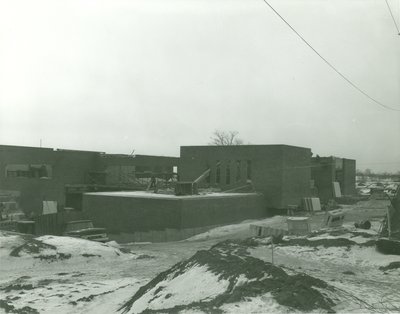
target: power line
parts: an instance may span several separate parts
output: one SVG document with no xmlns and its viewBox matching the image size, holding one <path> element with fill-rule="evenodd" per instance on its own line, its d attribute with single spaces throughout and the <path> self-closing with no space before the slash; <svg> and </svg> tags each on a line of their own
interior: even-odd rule
<svg viewBox="0 0 400 314">
<path fill-rule="evenodd" d="M 386 3 L 391 16 L 394 24 L 397 30 L 398 35 L 400 35 L 400 31 L 395 19 L 389 4 L 387 0 L 385 0 Z"/>
<path fill-rule="evenodd" d="M 314 48 L 313 48 L 311 44 L 300 35 L 284 18 L 269 4 L 267 0 L 263 0 L 265 4 L 269 6 L 274 13 L 296 34 L 307 46 L 311 49 L 333 70 L 353 87 L 369 99 L 378 105 L 386 109 L 396 111 L 400 111 L 400 109 L 394 108 L 384 104 L 370 96 L 364 91 L 360 88 L 343 74 L 338 70 L 326 59 Z"/>
</svg>

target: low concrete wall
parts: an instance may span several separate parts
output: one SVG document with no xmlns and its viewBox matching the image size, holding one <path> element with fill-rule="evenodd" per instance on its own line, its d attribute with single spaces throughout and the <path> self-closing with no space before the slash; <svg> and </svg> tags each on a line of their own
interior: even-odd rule
<svg viewBox="0 0 400 314">
<path fill-rule="evenodd" d="M 101 193 L 91 193 L 83 195 L 83 212 L 87 213 L 96 227 L 105 227 L 109 233 L 122 233 L 145 232 L 152 230 L 179 229 L 181 225 L 180 212 L 181 205 L 179 199 L 172 200 L 145 198 L 124 197 L 105 195 Z"/>
<path fill-rule="evenodd" d="M 264 198 L 260 195 L 255 193 L 241 194 L 220 194 L 216 196 L 187 196 L 177 197 L 170 195 L 164 198 L 162 196 L 149 194 L 145 197 L 140 192 L 132 192 L 122 193 L 109 192 L 105 193 L 88 193 L 83 195 L 83 211 L 94 221 L 95 226 L 107 228 L 109 234 L 112 234 L 112 238 L 125 242 L 135 241 L 140 242 L 156 242 L 180 240 L 205 231 L 205 227 L 232 223 L 250 219 L 265 217 L 267 213 L 264 202 Z"/>
</svg>

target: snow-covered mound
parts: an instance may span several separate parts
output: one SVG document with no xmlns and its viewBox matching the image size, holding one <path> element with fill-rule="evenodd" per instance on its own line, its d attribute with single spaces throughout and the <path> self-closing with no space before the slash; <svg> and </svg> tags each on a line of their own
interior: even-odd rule
<svg viewBox="0 0 400 314">
<path fill-rule="evenodd" d="M 92 259 L 99 261 L 112 261 L 116 259 L 132 258 L 132 254 L 125 253 L 115 246 L 77 238 L 57 236 L 47 236 L 35 237 L 27 235 L 17 234 L 13 234 L 2 232 L 0 235 L 0 258 L 3 262 L 0 269 L 3 270 L 18 268 L 19 266 L 26 267 L 39 263 L 55 263 L 59 262 L 78 263 L 85 262 Z"/>
<path fill-rule="evenodd" d="M 199 251 L 188 260 L 178 263 L 168 270 L 160 274 L 148 283 L 140 288 L 120 309 L 124 313 L 140 313 L 144 311 L 178 312 L 193 311 L 211 312 L 220 311 L 232 312 L 234 308 L 244 310 L 254 310 L 261 307 L 263 312 L 280 311 L 331 311 L 335 303 L 335 289 L 324 281 L 302 273 L 288 273 L 283 268 L 253 257 L 248 254 L 247 249 L 257 243 L 251 240 L 245 241 L 228 241 L 222 242 L 206 251 Z"/>
<path fill-rule="evenodd" d="M 29 240 L 22 245 L 14 249 L 10 252 L 10 256 L 19 257 L 27 256 L 44 260 L 53 261 L 67 259 L 77 257 L 102 257 L 107 258 L 117 256 L 121 256 L 123 253 L 117 248 L 101 243 L 78 238 L 51 236 L 42 236 L 37 238 L 33 238 Z"/>
<path fill-rule="evenodd" d="M 115 313 L 131 294 L 132 289 L 136 289 L 140 285 L 139 280 L 134 277 L 127 277 L 123 274 L 125 267 L 132 267 L 132 261 L 136 259 L 141 255 L 126 253 L 126 249 L 119 249 L 117 243 L 104 244 L 87 240 L 67 237 L 51 236 L 33 237 L 35 236 L 0 231 L 0 313 L 73 313 Z"/>
</svg>

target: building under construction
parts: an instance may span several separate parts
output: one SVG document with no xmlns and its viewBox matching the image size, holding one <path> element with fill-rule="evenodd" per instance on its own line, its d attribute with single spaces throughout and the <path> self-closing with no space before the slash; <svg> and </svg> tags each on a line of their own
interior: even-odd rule
<svg viewBox="0 0 400 314">
<path fill-rule="evenodd" d="M 238 146 L 181 146 L 180 158 L 154 156 L 109 154 L 97 152 L 10 146 L 0 146 L 0 197 L 14 197 L 27 215 L 40 215 L 44 213 L 44 204 L 52 204 L 56 207 L 51 213 L 71 211 L 79 212 L 98 226 L 107 228 L 112 238 L 129 241 L 145 240 L 180 239 L 195 234 L 213 226 L 269 216 L 278 213 L 285 213 L 288 207 L 301 207 L 303 198 L 317 196 L 324 202 L 336 197 L 335 187 L 340 189 L 343 195 L 355 194 L 355 161 L 334 157 L 312 157 L 311 149 L 286 145 L 242 145 Z"/>
<path fill-rule="evenodd" d="M 157 177 L 165 182 L 170 181 L 174 175 L 179 159 L 174 157 L 135 155 L 124 155 L 108 154 L 99 152 L 31 147 L 13 146 L 0 145 L 0 198 L 5 199 L 16 199 L 20 208 L 28 215 L 34 214 L 38 215 L 42 213 L 44 201 L 56 202 L 59 211 L 66 207 L 78 210 L 82 209 L 82 195 L 87 192 L 104 191 L 137 190 L 142 190 L 146 188 L 151 177 Z"/>
</svg>

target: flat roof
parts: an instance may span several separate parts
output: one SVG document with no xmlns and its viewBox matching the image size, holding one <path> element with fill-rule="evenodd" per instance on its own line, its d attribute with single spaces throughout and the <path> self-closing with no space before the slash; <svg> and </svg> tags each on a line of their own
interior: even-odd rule
<svg viewBox="0 0 400 314">
<path fill-rule="evenodd" d="M 101 151 L 84 150 L 76 149 L 70 149 L 58 148 L 46 147 L 28 146 L 10 145 L 6 145 L 0 144 L 0 148 L 15 149 L 29 149 L 46 150 L 58 152 L 75 152 L 90 153 L 94 153 L 98 154 L 102 157 L 109 158 L 113 158 L 117 157 L 124 158 L 146 157 L 167 158 L 171 158 L 178 159 L 180 158 L 175 156 L 155 155 L 151 155 L 133 154 L 135 155 L 122 154 L 108 153 Z"/>
<path fill-rule="evenodd" d="M 100 154 L 104 152 L 86 150 L 68 149 L 57 148 L 47 147 L 28 146 L 10 145 L 4 145 L 0 144 L 0 148 L 17 149 L 28 149 L 47 150 L 61 152 L 76 152 L 91 153 L 95 153 Z"/>
<path fill-rule="evenodd" d="M 96 192 L 84 193 L 84 195 L 103 196 L 113 197 L 136 198 L 161 199 L 177 200 L 180 199 L 191 199 L 212 198 L 235 197 L 246 196 L 250 196 L 261 195 L 255 192 L 249 193 L 222 193 L 224 192 L 216 193 L 212 193 L 193 195 L 187 195 L 177 196 L 173 194 L 164 194 L 145 191 L 120 191 L 118 192 Z"/>
<path fill-rule="evenodd" d="M 306 149 L 311 149 L 311 148 L 293 145 L 287 144 L 244 144 L 242 145 L 189 145 L 179 146 L 182 148 L 207 148 L 205 147 L 214 148 L 231 148 L 250 147 L 288 147 Z"/>
</svg>

